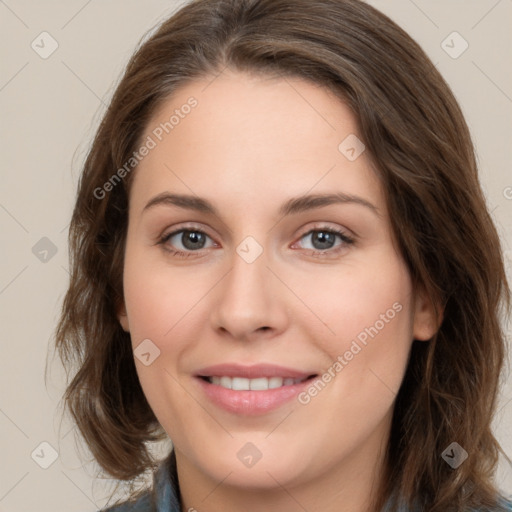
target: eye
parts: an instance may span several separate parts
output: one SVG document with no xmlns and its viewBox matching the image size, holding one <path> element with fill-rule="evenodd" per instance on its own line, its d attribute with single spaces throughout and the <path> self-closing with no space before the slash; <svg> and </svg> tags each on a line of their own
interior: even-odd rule
<svg viewBox="0 0 512 512">
<path fill-rule="evenodd" d="M 178 257 L 184 257 L 199 256 L 203 250 L 209 248 L 217 246 L 210 236 L 200 229 L 190 228 L 182 228 L 163 235 L 158 243 L 164 246 L 165 250 Z M 304 247 L 305 243 L 299 244 L 304 248 L 316 255 L 324 255 L 335 254 L 354 243 L 354 239 L 342 231 L 328 227 L 319 227 L 309 231 L 300 237 L 300 241 L 309 239 L 311 247 Z M 336 245 L 337 239 L 340 242 Z"/>
<path fill-rule="evenodd" d="M 342 231 L 331 228 L 324 227 L 320 227 L 311 230 L 302 236 L 300 240 L 310 240 L 312 247 L 302 247 L 313 251 L 317 254 L 322 254 L 328 252 L 335 253 L 354 243 L 354 239 L 350 237 Z M 336 240 L 341 242 L 336 246 Z"/>
<path fill-rule="evenodd" d="M 172 253 L 174 255 L 186 257 L 190 256 L 194 252 L 199 252 L 206 248 L 206 244 L 208 240 L 213 241 L 204 231 L 197 229 L 180 229 L 167 234 L 163 235 L 159 243 L 164 245 L 165 249 Z M 214 246 L 214 243 L 209 246 Z"/>
</svg>

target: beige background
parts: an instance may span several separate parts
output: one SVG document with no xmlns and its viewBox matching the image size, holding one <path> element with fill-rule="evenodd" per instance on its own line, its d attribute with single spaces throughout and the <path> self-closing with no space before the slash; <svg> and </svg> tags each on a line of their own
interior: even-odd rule
<svg viewBox="0 0 512 512">
<path fill-rule="evenodd" d="M 110 483 L 94 480 L 95 463 L 83 464 L 78 455 L 72 427 L 67 420 L 60 426 L 58 406 L 63 389 L 63 374 L 58 364 L 53 364 L 47 388 L 44 382 L 45 358 L 68 279 L 66 237 L 80 166 L 91 138 L 123 68 L 142 34 L 177 8 L 178 2 L 155 0 L 145 2 L 130 0 L 82 0 L 58 1 L 0 0 L 1 59 L 0 90 L 1 120 L 1 163 L 0 222 L 2 237 L 2 263 L 0 271 L 0 305 L 2 330 L 0 418 L 0 512 L 93 512 L 104 506 Z M 509 275 L 512 279 L 512 139 L 511 0 L 375 0 L 371 3 L 393 18 L 422 45 L 452 87 L 466 115 L 476 143 L 483 185 L 507 252 Z M 507 454 L 512 457 L 512 381 L 506 374 L 494 429 Z M 512 495 L 512 467 L 502 460 L 499 473 L 499 485 Z M 52 37 L 59 46 L 46 60 L 39 55 L 52 49 Z M 465 48 L 464 39 L 469 46 L 459 57 L 453 58 Z M 34 40 L 38 53 L 30 46 Z"/>
</svg>

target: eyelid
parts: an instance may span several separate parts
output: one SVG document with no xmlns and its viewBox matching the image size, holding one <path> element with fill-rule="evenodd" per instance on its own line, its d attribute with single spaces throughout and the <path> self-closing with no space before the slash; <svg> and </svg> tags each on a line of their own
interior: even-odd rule
<svg viewBox="0 0 512 512">
<path fill-rule="evenodd" d="M 305 229 L 301 229 L 296 237 L 298 239 L 300 239 L 314 231 L 330 231 L 343 236 L 354 241 L 358 235 L 351 230 L 337 224 L 333 224 L 326 222 L 319 221 L 309 225 Z"/>
<path fill-rule="evenodd" d="M 320 222 L 305 230 L 298 236 L 297 241 L 293 243 L 291 247 L 295 248 L 303 238 L 310 235 L 315 232 L 328 232 L 333 234 L 341 239 L 341 244 L 333 246 L 335 247 L 322 250 L 318 249 L 304 249 L 319 255 L 321 254 L 326 256 L 324 257 L 334 256 L 339 252 L 347 248 L 355 243 L 357 237 L 345 228 L 337 226 L 335 227 L 331 226 L 327 223 L 322 223 Z"/>
<path fill-rule="evenodd" d="M 355 243 L 357 236 L 347 229 L 337 225 L 333 226 L 326 222 L 317 222 L 305 229 L 301 230 L 301 234 L 294 237 L 296 241 L 292 243 L 292 248 L 298 244 L 302 239 L 316 231 L 324 231 L 332 233 L 341 238 L 342 243 L 332 248 L 322 250 L 306 249 L 304 250 L 318 254 L 325 255 L 326 257 L 335 255 L 340 251 Z M 165 230 L 156 243 L 165 246 L 170 238 L 182 232 L 189 231 L 202 233 L 212 240 L 214 247 L 219 245 L 204 226 L 191 222 L 189 222 L 173 228 L 167 232 Z M 180 249 L 166 247 L 165 250 L 176 255 L 181 254 L 202 256 L 211 247 L 195 250 L 188 250 L 184 251 Z"/>
<path fill-rule="evenodd" d="M 204 225 L 198 224 L 191 222 L 176 225 L 169 229 L 166 228 L 163 232 L 158 238 L 160 239 L 168 237 L 178 233 L 182 231 L 195 231 L 203 233 L 212 239 L 215 239 L 210 233 L 210 229 Z"/>
<path fill-rule="evenodd" d="M 207 237 L 213 242 L 213 246 L 219 246 L 214 237 L 202 226 L 194 224 L 188 223 L 189 224 L 177 226 L 172 229 L 168 231 L 164 231 L 163 234 L 158 237 L 157 244 L 161 244 L 165 246 L 170 238 L 183 232 L 196 232 L 204 234 Z M 183 251 L 180 249 L 171 249 L 179 252 L 185 252 L 193 254 L 194 253 L 199 254 L 212 247 L 209 247 L 205 249 L 201 249 L 194 251 L 191 250 Z"/>
</svg>

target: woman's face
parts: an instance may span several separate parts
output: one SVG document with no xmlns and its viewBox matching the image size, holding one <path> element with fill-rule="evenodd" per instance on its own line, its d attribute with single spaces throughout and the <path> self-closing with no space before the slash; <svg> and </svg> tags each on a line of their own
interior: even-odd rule
<svg viewBox="0 0 512 512">
<path fill-rule="evenodd" d="M 216 78 L 211 77 L 183 87 L 161 107 L 147 127 L 130 194 L 129 219 L 124 272 L 125 305 L 118 317 L 131 336 L 139 379 L 151 407 L 175 446 L 179 467 L 213 481 L 256 489 L 300 485 L 328 475 L 340 477 L 346 469 L 374 466 L 387 440 L 394 401 L 405 371 L 412 339 L 429 339 L 434 333 L 431 310 L 421 295 L 414 295 L 407 267 L 394 245 L 382 187 L 371 168 L 350 109 L 324 89 L 301 80 L 258 78 L 227 71 Z"/>
</svg>

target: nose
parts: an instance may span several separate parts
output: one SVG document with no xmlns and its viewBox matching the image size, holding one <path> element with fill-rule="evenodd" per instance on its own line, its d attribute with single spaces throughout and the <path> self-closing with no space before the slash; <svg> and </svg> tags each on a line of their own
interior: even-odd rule
<svg viewBox="0 0 512 512">
<path fill-rule="evenodd" d="M 230 270 L 215 288 L 215 293 L 212 298 L 213 305 L 210 317 L 212 327 L 223 336 L 242 341 L 248 341 L 257 339 L 274 337 L 285 330 L 289 321 L 285 302 L 290 299 L 286 295 L 286 288 L 276 277 L 274 272 L 267 267 L 268 262 L 265 251 L 254 261 L 248 263 L 237 252 L 233 251 Z"/>
</svg>

